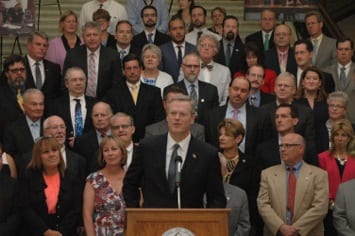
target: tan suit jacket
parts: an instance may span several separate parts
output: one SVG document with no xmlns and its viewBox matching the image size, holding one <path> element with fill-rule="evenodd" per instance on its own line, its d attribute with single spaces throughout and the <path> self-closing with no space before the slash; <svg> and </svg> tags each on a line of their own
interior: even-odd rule
<svg viewBox="0 0 355 236">
<path fill-rule="evenodd" d="M 292 224 L 298 231 L 301 236 L 324 236 L 323 222 L 322 222 L 328 210 L 328 182 L 327 173 L 319 168 L 303 162 L 297 180 L 294 213 Z M 287 185 L 287 175 L 284 163 L 265 169 L 262 173 L 259 193 L 257 201 L 259 212 L 265 223 L 264 230 L 264 236 L 276 235 L 281 225 L 286 223 Z"/>
</svg>

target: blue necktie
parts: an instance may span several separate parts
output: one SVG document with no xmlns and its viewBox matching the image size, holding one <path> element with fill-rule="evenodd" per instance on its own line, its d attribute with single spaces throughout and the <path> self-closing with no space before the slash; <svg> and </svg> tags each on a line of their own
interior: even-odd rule
<svg viewBox="0 0 355 236">
<path fill-rule="evenodd" d="M 174 144 L 173 149 L 173 150 L 170 161 L 169 165 L 168 174 L 168 181 L 169 185 L 170 193 L 174 193 L 176 188 L 176 157 L 178 156 L 178 152 L 179 144 Z"/>
<path fill-rule="evenodd" d="M 83 131 L 83 122 L 82 117 L 81 106 L 80 99 L 73 99 L 76 101 L 75 110 L 75 136 L 77 136 L 82 135 Z"/>
</svg>

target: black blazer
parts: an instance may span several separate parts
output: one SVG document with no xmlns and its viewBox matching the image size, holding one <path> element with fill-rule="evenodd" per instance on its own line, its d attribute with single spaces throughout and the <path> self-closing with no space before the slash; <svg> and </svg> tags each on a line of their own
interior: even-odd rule
<svg viewBox="0 0 355 236">
<path fill-rule="evenodd" d="M 121 67 L 120 58 L 118 52 L 110 48 L 101 46 L 100 51 L 99 65 L 97 87 L 97 98 L 102 98 L 112 86 L 116 84 L 122 77 L 122 71 Z M 73 48 L 68 51 L 65 59 L 63 68 L 64 74 L 67 69 L 74 66 L 82 68 L 86 75 L 88 75 L 87 54 L 87 48 L 84 44 L 79 47 Z"/>
<path fill-rule="evenodd" d="M 115 35 L 113 35 L 109 33 L 108 36 L 107 41 L 105 46 L 111 48 L 117 47 L 116 46 L 116 40 L 114 36 Z"/>
<path fill-rule="evenodd" d="M 61 74 L 61 70 L 59 65 L 45 59 L 43 59 L 44 69 L 45 76 L 43 85 L 41 89 L 45 97 L 45 99 L 49 99 L 54 98 L 60 95 L 64 88 L 63 87 L 62 79 Z M 36 88 L 35 79 L 33 77 L 27 56 L 24 57 L 25 61 L 26 73 L 27 77 L 26 82 L 26 88 Z"/>
<path fill-rule="evenodd" d="M 165 112 L 162 104 L 161 93 L 160 89 L 156 87 L 142 83 L 140 83 L 139 91 L 138 93 L 137 104 L 135 104 L 125 80 L 121 80 L 119 84 L 110 90 L 106 97 L 103 99 L 108 103 L 109 103 L 114 113 L 119 112 L 123 112 L 128 114 L 133 117 L 134 123 L 136 128 L 133 137 L 133 141 L 137 142 L 144 137 L 145 131 L 145 127 L 156 122 L 160 121 L 165 118 Z"/>
<path fill-rule="evenodd" d="M 132 40 L 131 45 L 132 47 L 138 49 L 139 57 L 141 56 L 142 49 L 148 42 L 146 35 L 144 31 L 142 31 L 142 32 L 134 36 Z M 171 40 L 169 36 L 156 30 L 156 32 L 153 43 L 158 46 L 159 46 Z"/>
<path fill-rule="evenodd" d="M 225 106 L 218 107 L 212 110 L 208 113 L 207 118 L 203 123 L 205 125 L 206 137 L 206 141 L 219 149 L 219 137 L 218 124 L 225 119 L 227 109 L 227 105 L 223 105 Z M 258 141 L 257 124 L 258 111 L 256 108 L 252 107 L 247 104 L 246 107 L 246 124 L 245 147 L 245 154 L 249 157 L 253 157 L 255 152 L 255 148 Z"/>
<path fill-rule="evenodd" d="M 268 103 L 273 102 L 277 99 L 276 98 L 274 95 L 265 93 L 260 90 L 260 106 L 261 106 Z M 248 104 L 251 105 L 250 102 L 249 98 L 248 100 Z"/>
<path fill-rule="evenodd" d="M 50 101 L 46 104 L 45 115 L 47 117 L 54 115 L 58 115 L 59 116 L 63 119 L 65 123 L 67 128 L 66 130 L 67 138 L 72 137 L 74 133 L 73 130 L 74 125 L 72 123 L 70 107 L 70 99 L 68 92 L 64 92 L 66 93 L 57 98 Z M 98 101 L 94 98 L 87 96 L 85 96 L 86 108 L 87 112 L 86 114 L 83 133 L 85 133 L 92 129 L 93 129 L 92 121 L 91 117 L 92 109 L 93 105 Z"/>
<path fill-rule="evenodd" d="M 264 66 L 275 71 L 277 75 L 281 73 L 280 68 L 280 66 L 278 58 L 277 51 L 276 47 L 274 47 L 265 52 L 264 62 Z M 291 73 L 295 75 L 297 72 L 297 64 L 295 60 L 294 54 L 294 50 L 291 48 L 289 48 L 287 60 L 286 71 Z"/>
<path fill-rule="evenodd" d="M 51 216 L 48 214 L 48 210 L 46 202 L 46 198 L 44 190 L 47 186 L 45 183 L 41 170 L 35 170 L 27 169 L 20 179 L 21 195 L 23 198 L 20 207 L 23 219 L 22 229 L 23 235 L 31 235 L 35 236 L 42 235 L 48 229 L 56 230 L 62 233 L 63 236 L 71 236 L 76 235 L 76 229 L 79 224 L 81 216 L 82 196 L 83 183 L 68 172 L 65 173 L 64 177 L 61 177 L 59 195 L 55 214 Z"/>
<path fill-rule="evenodd" d="M 19 202 L 19 196 L 17 184 L 16 180 L 0 172 L 0 210 L 1 208 L 0 215 L 0 235 L 7 236 L 13 236 L 17 235 L 17 232 L 20 225 L 19 222 L 18 206 Z"/>
<path fill-rule="evenodd" d="M 237 71 L 245 71 L 246 69 L 246 64 L 244 59 L 245 57 L 244 45 L 241 39 L 238 35 L 235 41 L 235 42 L 232 54 L 230 61 L 229 70 L 230 68 L 232 78 Z M 219 53 L 215 56 L 215 61 L 221 64 L 226 66 L 225 55 L 224 49 L 223 40 L 220 40 L 220 46 Z"/>
<path fill-rule="evenodd" d="M 198 81 L 198 102 L 197 106 L 198 106 L 196 122 L 200 123 L 206 118 L 204 118 L 210 110 L 214 108 L 219 106 L 219 100 L 217 87 L 209 83 L 199 80 Z M 177 86 L 183 89 L 186 93 L 186 94 L 190 94 L 188 92 L 189 88 L 186 88 L 184 81 L 185 80 L 182 80 L 177 83 L 169 86 Z"/>
<path fill-rule="evenodd" d="M 251 41 L 255 42 L 259 49 L 263 51 L 265 50 L 264 47 L 264 45 L 262 31 L 261 30 L 248 35 L 245 39 L 245 43 L 251 42 Z M 273 36 L 274 38 L 274 31 L 273 31 L 269 38 L 269 49 L 273 48 L 275 46 L 274 43 Z"/>
<path fill-rule="evenodd" d="M 139 200 L 140 198 L 139 187 L 142 187 L 144 202 L 143 207 L 148 208 L 177 208 L 177 197 L 176 193 L 172 194 L 170 192 L 165 170 L 166 156 L 167 134 L 164 135 L 154 136 L 142 140 L 138 148 L 137 154 L 133 159 L 124 180 L 123 192 L 127 207 L 139 207 Z M 224 208 L 226 204 L 223 187 L 219 161 L 216 149 L 209 145 L 191 137 L 185 161 L 184 161 L 181 174 L 181 203 L 183 208 L 202 208 L 204 205 L 204 193 L 207 197 L 207 208 Z"/>
</svg>

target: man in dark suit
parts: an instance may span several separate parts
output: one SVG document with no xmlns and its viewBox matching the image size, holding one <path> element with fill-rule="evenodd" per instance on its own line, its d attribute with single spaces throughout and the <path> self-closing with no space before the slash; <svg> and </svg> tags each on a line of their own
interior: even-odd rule
<svg viewBox="0 0 355 236">
<path fill-rule="evenodd" d="M 169 74 L 173 77 L 174 82 L 177 82 L 179 77 L 182 60 L 183 56 L 188 53 L 192 52 L 197 51 L 196 47 L 192 44 L 185 41 L 185 25 L 183 19 L 176 15 L 170 19 L 169 24 L 169 29 L 168 33 L 171 39 L 172 40 L 160 46 L 162 55 L 162 59 L 159 68 L 163 71 L 167 72 Z"/>
<path fill-rule="evenodd" d="M 164 134 L 168 132 L 168 124 L 166 119 L 163 119 L 163 120 L 150 125 L 146 126 L 145 131 L 145 137 L 149 137 L 155 135 L 160 135 Z M 171 99 L 177 96 L 182 95 L 187 95 L 186 91 L 180 87 L 176 85 L 172 86 L 169 86 L 164 89 L 163 96 L 163 104 L 165 112 L 166 112 L 167 106 Z M 205 129 L 203 125 L 197 123 L 193 123 L 190 128 L 191 135 L 198 139 L 202 141 L 205 141 L 205 133 L 204 131 Z"/>
<path fill-rule="evenodd" d="M 192 100 L 188 96 L 175 97 L 168 105 L 167 110 L 167 118 L 169 130 L 168 134 L 150 137 L 142 140 L 138 148 L 138 152 L 131 165 L 124 179 L 123 192 L 127 207 L 139 207 L 140 193 L 139 188 L 141 188 L 144 200 L 143 207 L 175 208 L 178 206 L 175 173 L 175 160 L 178 155 L 182 160 L 181 183 L 181 208 L 200 208 L 204 207 L 204 203 L 203 199 L 205 194 L 207 200 L 206 207 L 211 208 L 222 208 L 226 205 L 219 160 L 218 161 L 217 149 L 192 137 L 190 133 L 190 127 L 194 120 L 194 105 Z"/>
<path fill-rule="evenodd" d="M 141 15 L 142 21 L 144 25 L 144 30 L 140 33 L 134 36 L 132 42 L 132 47 L 135 48 L 139 49 L 138 56 L 142 55 L 141 54 L 141 51 L 144 45 L 149 43 L 153 43 L 158 46 L 162 45 L 170 40 L 169 36 L 163 33 L 162 33 L 156 29 L 157 17 L 158 13 L 156 8 L 151 5 L 147 5 L 141 9 Z"/>
<path fill-rule="evenodd" d="M 226 66 L 230 69 L 232 78 L 237 71 L 245 71 L 245 63 L 243 58 L 245 58 L 244 54 L 244 45 L 240 37 L 238 32 L 239 28 L 239 22 L 237 17 L 233 16 L 227 16 L 223 22 L 223 37 L 220 41 L 220 45 L 219 52 L 216 57 L 215 61 L 221 64 Z"/>
<path fill-rule="evenodd" d="M 93 171 L 93 166 L 90 166 L 95 162 L 92 160 L 97 159 L 97 151 L 102 138 L 106 136 L 111 134 L 110 125 L 110 119 L 112 115 L 112 111 L 108 103 L 102 102 L 97 102 L 93 107 L 91 116 L 94 128 L 88 132 L 82 135 L 75 138 L 73 150 L 85 158 L 87 165 L 87 170 L 86 175 Z"/>
<path fill-rule="evenodd" d="M 165 118 L 165 115 L 161 98 L 161 92 L 159 88 L 149 85 L 140 82 L 140 78 L 142 69 L 142 64 L 138 57 L 133 54 L 128 54 L 123 61 L 123 67 L 125 78 L 119 82 L 119 84 L 111 89 L 108 93 L 105 99 L 111 106 L 114 113 L 119 112 L 123 112 L 132 116 L 133 118 L 136 129 L 133 138 L 134 142 L 137 142 L 144 137 L 145 127 L 150 124 L 160 121 Z"/>
<path fill-rule="evenodd" d="M 259 65 L 254 65 L 250 67 L 249 67 L 246 73 L 245 77 L 249 80 L 251 85 L 251 89 L 248 97 L 248 101 L 249 105 L 256 107 L 259 107 L 270 102 L 276 101 L 275 100 L 275 96 L 270 94 L 265 93 L 260 89 L 264 82 L 264 76 L 265 76 L 263 67 Z"/>
<path fill-rule="evenodd" d="M 122 78 L 122 72 L 119 54 L 115 51 L 113 49 L 101 46 L 101 28 L 96 22 L 89 22 L 84 25 L 83 36 L 84 45 L 80 46 L 68 51 L 65 59 L 63 72 L 64 71 L 71 67 L 81 67 L 85 73 L 87 78 L 86 89 L 86 95 L 88 96 L 100 98 L 104 97 L 108 90 Z"/>
<path fill-rule="evenodd" d="M 262 11 L 260 17 L 260 22 L 261 30 L 256 32 L 249 35 L 245 38 L 245 43 L 252 41 L 256 43 L 259 49 L 266 51 L 273 47 L 274 47 L 273 37 L 274 37 L 273 31 L 277 21 L 276 13 L 271 9 L 267 8 Z"/>
<path fill-rule="evenodd" d="M 217 87 L 209 83 L 201 81 L 198 78 L 200 71 L 200 56 L 195 52 L 184 55 L 183 62 L 181 67 L 184 75 L 184 79 L 176 84 L 178 86 L 184 90 L 186 94 L 187 94 L 194 100 L 196 108 L 197 115 L 196 120 L 199 123 L 201 123 L 208 111 L 213 108 L 218 107 L 219 103 Z"/>
<path fill-rule="evenodd" d="M 302 86 L 300 83 L 301 79 L 302 72 L 309 67 L 312 66 L 313 47 L 312 43 L 308 40 L 302 39 L 295 41 L 294 48 L 295 58 L 297 65 L 297 70 L 296 74 L 294 74 L 297 80 L 297 87 Z M 334 91 L 335 89 L 335 84 L 332 76 L 330 73 L 324 72 L 322 70 L 323 78 L 323 85 L 325 90 L 328 94 Z"/>
<path fill-rule="evenodd" d="M 4 134 L 4 143 L 3 147 L 4 151 L 8 153 L 14 157 L 17 167 L 20 164 L 22 155 L 32 150 L 33 145 L 35 140 L 41 136 L 41 119 L 43 115 L 44 107 L 44 95 L 40 90 L 36 89 L 27 89 L 23 96 L 24 116 L 20 116 L 17 120 L 5 127 Z"/>
<path fill-rule="evenodd" d="M 26 88 L 36 88 L 42 91 L 44 95 L 46 100 L 50 98 L 54 98 L 58 96 L 63 88 L 61 85 L 61 70 L 59 65 L 45 59 L 48 47 L 48 37 L 45 33 L 41 32 L 34 32 L 28 37 L 27 44 L 27 54 L 25 57 L 26 72 L 27 72 Z"/>
<path fill-rule="evenodd" d="M 297 65 L 294 56 L 294 52 L 290 45 L 292 36 L 291 29 L 288 25 L 284 24 L 279 24 L 281 25 L 276 26 L 274 32 L 274 37 L 273 39 L 276 46 L 265 52 L 264 62 L 264 66 L 275 71 L 277 75 L 281 73 L 286 71 L 295 74 L 297 70 Z"/>
<path fill-rule="evenodd" d="M 69 138 L 69 144 L 72 148 L 73 144 L 73 137 L 82 135 L 84 133 L 88 132 L 92 127 L 92 122 L 91 118 L 92 108 L 95 102 L 95 99 L 91 97 L 85 95 L 86 76 L 84 72 L 81 68 L 77 67 L 72 67 L 67 70 L 64 77 L 65 83 L 66 88 L 67 86 L 68 91 L 60 97 L 49 102 L 46 108 L 46 116 L 57 115 L 61 117 L 64 121 L 66 125 L 66 129 L 67 138 Z"/>
<path fill-rule="evenodd" d="M 256 108 L 251 106 L 247 102 L 248 96 L 250 92 L 251 87 L 250 83 L 246 78 L 241 76 L 242 77 L 238 77 L 231 82 L 229 89 L 229 98 L 227 104 L 223 106 L 215 108 L 208 113 L 207 118 L 203 123 L 206 129 L 206 141 L 216 147 L 219 147 L 219 137 L 218 126 L 220 122 L 227 118 L 236 119 L 240 121 L 246 129 L 246 133 L 243 140 L 239 145 L 239 149 L 244 153 L 248 155 L 248 157 L 252 157 L 254 154 L 257 141 L 257 118 L 258 116 Z"/>
<path fill-rule="evenodd" d="M 26 75 L 25 62 L 23 58 L 19 55 L 13 55 L 4 60 L 4 78 L 1 78 L 0 87 L 0 110 L 3 111 L 0 117 L 0 141 L 3 137 L 3 133 L 4 129 L 7 125 L 23 115 L 23 102 L 21 101 L 22 95 L 25 90 Z"/>
</svg>

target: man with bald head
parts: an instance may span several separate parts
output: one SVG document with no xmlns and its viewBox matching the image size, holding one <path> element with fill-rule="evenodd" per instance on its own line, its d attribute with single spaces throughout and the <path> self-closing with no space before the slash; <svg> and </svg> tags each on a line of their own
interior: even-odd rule
<svg viewBox="0 0 355 236">
<path fill-rule="evenodd" d="M 322 222 L 328 211 L 328 180 L 327 173 L 319 168 L 308 164 L 303 161 L 305 148 L 305 142 L 302 136 L 294 133 L 290 133 L 283 137 L 280 146 L 280 151 L 282 162 L 283 163 L 266 169 L 262 173 L 259 193 L 257 201 L 259 212 L 264 221 L 264 236 L 279 235 L 288 235 L 292 236 L 303 235 L 323 235 L 324 231 Z"/>
</svg>

